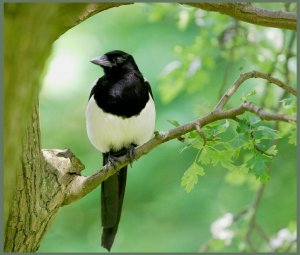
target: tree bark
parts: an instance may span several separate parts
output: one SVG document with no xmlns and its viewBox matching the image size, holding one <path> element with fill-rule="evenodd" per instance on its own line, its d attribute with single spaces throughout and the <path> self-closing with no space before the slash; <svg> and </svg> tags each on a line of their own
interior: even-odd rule
<svg viewBox="0 0 300 255">
<path fill-rule="evenodd" d="M 38 110 L 38 105 L 35 105 L 32 116 L 27 127 L 22 148 L 22 166 L 17 175 L 17 189 L 14 198 L 6 230 L 5 251 L 31 252 L 36 251 L 39 245 L 41 238 L 52 220 L 58 208 L 54 206 L 54 207 L 50 209 L 48 203 L 50 197 L 56 194 L 57 187 L 51 187 L 51 178 L 56 177 L 50 172 L 44 170 L 44 160 L 41 153 L 40 146 L 40 136 Z"/>
<path fill-rule="evenodd" d="M 209 11 L 213 11 L 228 15 L 238 20 L 258 25 L 295 30 L 297 25 L 296 13 L 280 11 L 274 11 L 255 7 L 250 3 L 190 3 L 189 5 Z"/>
<path fill-rule="evenodd" d="M 4 215 L 4 223 L 6 227 L 5 236 L 5 252 L 33 252 L 37 251 L 42 238 L 53 220 L 59 208 L 78 199 L 87 193 L 115 171 L 111 167 L 106 167 L 106 171 L 102 172 L 101 179 L 97 177 L 99 173 L 89 177 L 79 176 L 85 166 L 68 150 L 40 150 L 40 138 L 38 106 L 38 96 L 40 77 L 43 71 L 46 60 L 51 50 L 52 44 L 59 36 L 72 27 L 98 12 L 113 7 L 125 4 L 126 3 L 78 4 L 54 3 L 5 3 L 4 43 L 5 47 L 4 62 L 5 67 L 4 74 L 4 105 L 5 109 L 4 124 L 4 135 L 5 139 L 4 150 L 4 196 L 5 200 Z M 244 106 L 237 113 L 247 110 Z M 148 152 L 150 148 L 141 152 L 144 154 Z M 129 162 L 122 160 L 124 165 Z M 158 138 L 165 139 L 165 135 Z M 78 194 L 80 188 L 83 193 Z"/>
<path fill-rule="evenodd" d="M 22 149 L 22 166 L 17 175 L 17 187 L 8 220 L 6 231 L 6 236 L 4 250 L 11 252 L 35 252 L 39 247 L 42 238 L 48 229 L 56 215 L 58 210 L 63 204 L 66 195 L 74 178 L 72 174 L 79 174 L 84 168 L 81 162 L 77 159 L 67 150 L 45 150 L 41 151 L 40 142 L 40 135 L 38 105 L 39 104 L 35 104 L 30 121 L 27 126 Z"/>
</svg>

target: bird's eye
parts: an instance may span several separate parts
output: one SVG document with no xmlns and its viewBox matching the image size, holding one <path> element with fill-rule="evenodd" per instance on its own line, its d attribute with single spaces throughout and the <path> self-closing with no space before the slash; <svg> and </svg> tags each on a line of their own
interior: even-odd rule
<svg viewBox="0 0 300 255">
<path fill-rule="evenodd" d="M 115 62 L 119 64 L 124 62 L 125 60 L 126 59 L 122 57 L 118 57 L 114 60 L 117 61 Z"/>
</svg>

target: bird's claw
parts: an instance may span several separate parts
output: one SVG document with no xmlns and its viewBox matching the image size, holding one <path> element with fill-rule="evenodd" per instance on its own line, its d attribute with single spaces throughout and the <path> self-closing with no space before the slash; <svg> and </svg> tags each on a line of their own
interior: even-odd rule
<svg viewBox="0 0 300 255">
<path fill-rule="evenodd" d="M 134 160 L 135 154 L 135 145 L 131 144 L 131 145 L 128 149 L 126 155 L 129 160 L 129 163 L 132 168 L 132 164 Z"/>
<path fill-rule="evenodd" d="M 117 163 L 121 162 L 120 161 L 119 158 L 111 154 L 109 154 L 108 157 L 108 162 L 113 166 L 116 171 L 117 168 Z"/>
</svg>

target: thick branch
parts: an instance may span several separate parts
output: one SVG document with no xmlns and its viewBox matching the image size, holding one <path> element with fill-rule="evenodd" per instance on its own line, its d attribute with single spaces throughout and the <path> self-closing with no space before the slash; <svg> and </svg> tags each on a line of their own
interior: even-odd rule
<svg viewBox="0 0 300 255">
<path fill-rule="evenodd" d="M 216 112 L 224 108 L 225 104 L 229 101 L 230 97 L 234 94 L 243 82 L 251 78 L 261 78 L 266 80 L 280 87 L 290 93 L 296 96 L 297 96 L 297 92 L 295 89 L 284 83 L 278 79 L 273 77 L 268 74 L 256 71 L 253 71 L 241 74 L 240 75 L 240 76 L 223 96 L 220 100 L 215 108 Z"/>
<path fill-rule="evenodd" d="M 274 11 L 255 7 L 248 3 L 183 3 L 188 5 L 208 11 L 212 11 L 227 15 L 239 20 L 250 23 L 263 26 L 278 28 L 284 28 L 292 30 L 296 30 L 296 24 L 297 22 L 296 17 L 296 13 L 292 12 L 278 11 Z M 88 9 L 86 14 L 83 14 L 82 17 L 79 17 L 79 22 L 101 11 L 96 4 L 91 4 Z M 129 4 L 131 3 L 114 3 L 113 5 L 105 7 L 106 9 L 122 5 Z M 102 5 L 101 8 L 103 10 Z"/>
<path fill-rule="evenodd" d="M 238 20 L 258 25 L 277 28 L 284 28 L 292 30 L 296 30 L 296 13 L 291 12 L 279 11 L 274 11 L 255 7 L 248 3 L 183 3 L 188 5 L 208 11 L 218 12 L 222 14 L 228 15 Z M 81 16 L 77 22 L 80 22 L 104 9 L 101 5 L 95 4 L 90 4 L 90 5 L 86 13 Z M 110 5 L 112 6 L 107 5 L 105 9 L 131 3 L 115 3 Z M 101 9 L 98 8 L 101 7 Z"/>
<path fill-rule="evenodd" d="M 236 19 L 244 21 L 250 23 L 265 26 L 279 28 L 284 28 L 292 30 L 296 30 L 296 14 L 291 12 L 277 11 L 268 10 L 255 7 L 248 3 L 189 3 L 189 5 L 209 11 L 213 11 L 228 15 Z"/>
<path fill-rule="evenodd" d="M 259 107 L 252 103 L 245 102 L 238 107 L 225 111 L 212 112 L 205 116 L 199 119 L 197 119 L 191 122 L 177 127 L 168 131 L 160 132 L 155 132 L 155 137 L 143 145 L 136 148 L 135 155 L 133 160 L 136 160 L 149 152 L 159 145 L 166 142 L 180 137 L 185 134 L 197 129 L 200 125 L 202 127 L 210 123 L 223 119 L 231 119 L 248 111 L 257 114 L 262 120 L 276 120 L 288 122 L 289 121 L 296 121 L 296 118 L 288 115 L 271 113 L 266 112 Z M 72 186 L 70 192 L 66 198 L 64 204 L 68 204 L 84 196 L 94 189 L 109 177 L 117 172 L 121 168 L 130 163 L 130 162 L 126 155 L 119 158 L 120 161 L 116 164 L 116 168 L 109 164 L 104 166 L 96 173 L 88 177 L 82 176 L 76 176 Z"/>
</svg>

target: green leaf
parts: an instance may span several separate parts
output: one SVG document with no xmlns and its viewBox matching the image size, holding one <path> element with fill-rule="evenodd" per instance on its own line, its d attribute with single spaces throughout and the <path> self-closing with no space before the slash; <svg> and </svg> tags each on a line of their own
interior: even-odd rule
<svg viewBox="0 0 300 255">
<path fill-rule="evenodd" d="M 181 185 L 185 190 L 188 194 L 191 191 L 198 182 L 198 175 L 202 177 L 205 173 L 203 168 L 195 162 L 193 162 L 193 163 L 185 172 L 181 180 Z"/>
<path fill-rule="evenodd" d="M 193 148 L 200 150 L 203 148 L 203 141 L 198 140 L 200 139 L 195 139 L 192 145 Z"/>
<path fill-rule="evenodd" d="M 192 145 L 193 144 L 189 143 L 188 144 L 184 146 L 184 147 L 180 149 L 179 153 L 182 153 L 186 150 L 192 147 Z"/>
<path fill-rule="evenodd" d="M 200 155 L 199 158 L 198 162 L 200 162 L 205 165 L 211 164 L 215 165 L 217 164 L 219 160 L 218 157 L 218 153 L 217 155 L 216 150 L 209 146 L 204 146 L 202 150 Z"/>
<path fill-rule="evenodd" d="M 279 138 L 279 134 L 278 131 L 273 129 L 266 126 L 260 126 L 256 128 L 255 133 L 255 137 L 262 139 L 265 139 L 274 140 Z"/>
<path fill-rule="evenodd" d="M 250 129 L 248 121 L 245 119 L 241 119 L 238 123 L 238 125 L 236 129 L 237 133 L 249 133 Z"/>
<path fill-rule="evenodd" d="M 244 133 L 239 133 L 230 141 L 231 143 L 234 148 L 242 147 L 244 144 L 249 143 L 249 139 L 247 135 Z"/>
<path fill-rule="evenodd" d="M 292 115 L 296 113 L 297 109 L 297 103 L 296 98 L 287 98 L 280 101 L 282 103 L 282 107 L 284 111 L 285 114 L 289 114 Z"/>
<path fill-rule="evenodd" d="M 197 131 L 193 131 L 189 133 L 186 135 L 188 138 L 194 138 L 199 137 L 199 135 Z"/>
<path fill-rule="evenodd" d="M 265 152 L 273 155 L 277 155 L 278 151 L 276 145 L 274 145 L 270 147 L 270 148 Z"/>
<path fill-rule="evenodd" d="M 264 155 L 259 152 L 254 152 L 254 153 L 246 163 L 246 165 L 248 168 L 250 173 L 253 173 L 261 182 L 265 183 L 269 179 L 268 168 L 266 163 L 270 161 L 270 158 L 265 155 Z"/>
<path fill-rule="evenodd" d="M 169 123 L 176 127 L 180 126 L 180 123 L 176 120 L 168 120 Z"/>
<path fill-rule="evenodd" d="M 230 170 L 231 169 L 233 169 L 235 167 L 232 162 L 231 155 L 232 157 L 231 151 L 225 150 L 221 150 L 223 151 L 217 151 L 217 157 L 219 162 L 222 166 L 223 167 Z"/>
<path fill-rule="evenodd" d="M 216 137 L 216 136 L 225 132 L 228 128 L 230 124 L 228 120 L 224 120 L 226 121 L 218 121 L 210 124 L 205 127 L 210 131 L 208 134 L 208 136 L 212 136 Z"/>
<path fill-rule="evenodd" d="M 262 174 L 258 177 L 261 182 L 265 184 L 266 183 L 269 181 L 270 177 L 269 173 L 266 172 Z"/>
<path fill-rule="evenodd" d="M 248 115 L 250 116 L 248 117 L 250 125 L 254 125 L 260 123 L 261 121 L 261 119 L 256 115 L 250 114 L 252 115 Z"/>
<path fill-rule="evenodd" d="M 281 126 L 280 130 L 280 134 L 282 137 L 285 136 L 287 137 L 288 143 L 296 146 L 297 144 L 297 123 L 291 122 Z"/>
<path fill-rule="evenodd" d="M 223 142 L 222 145 L 223 145 L 225 150 L 227 151 L 227 155 L 229 154 L 232 160 L 233 158 L 233 160 L 237 159 L 240 153 L 241 149 L 240 147 L 235 147 L 229 142 Z"/>
</svg>

